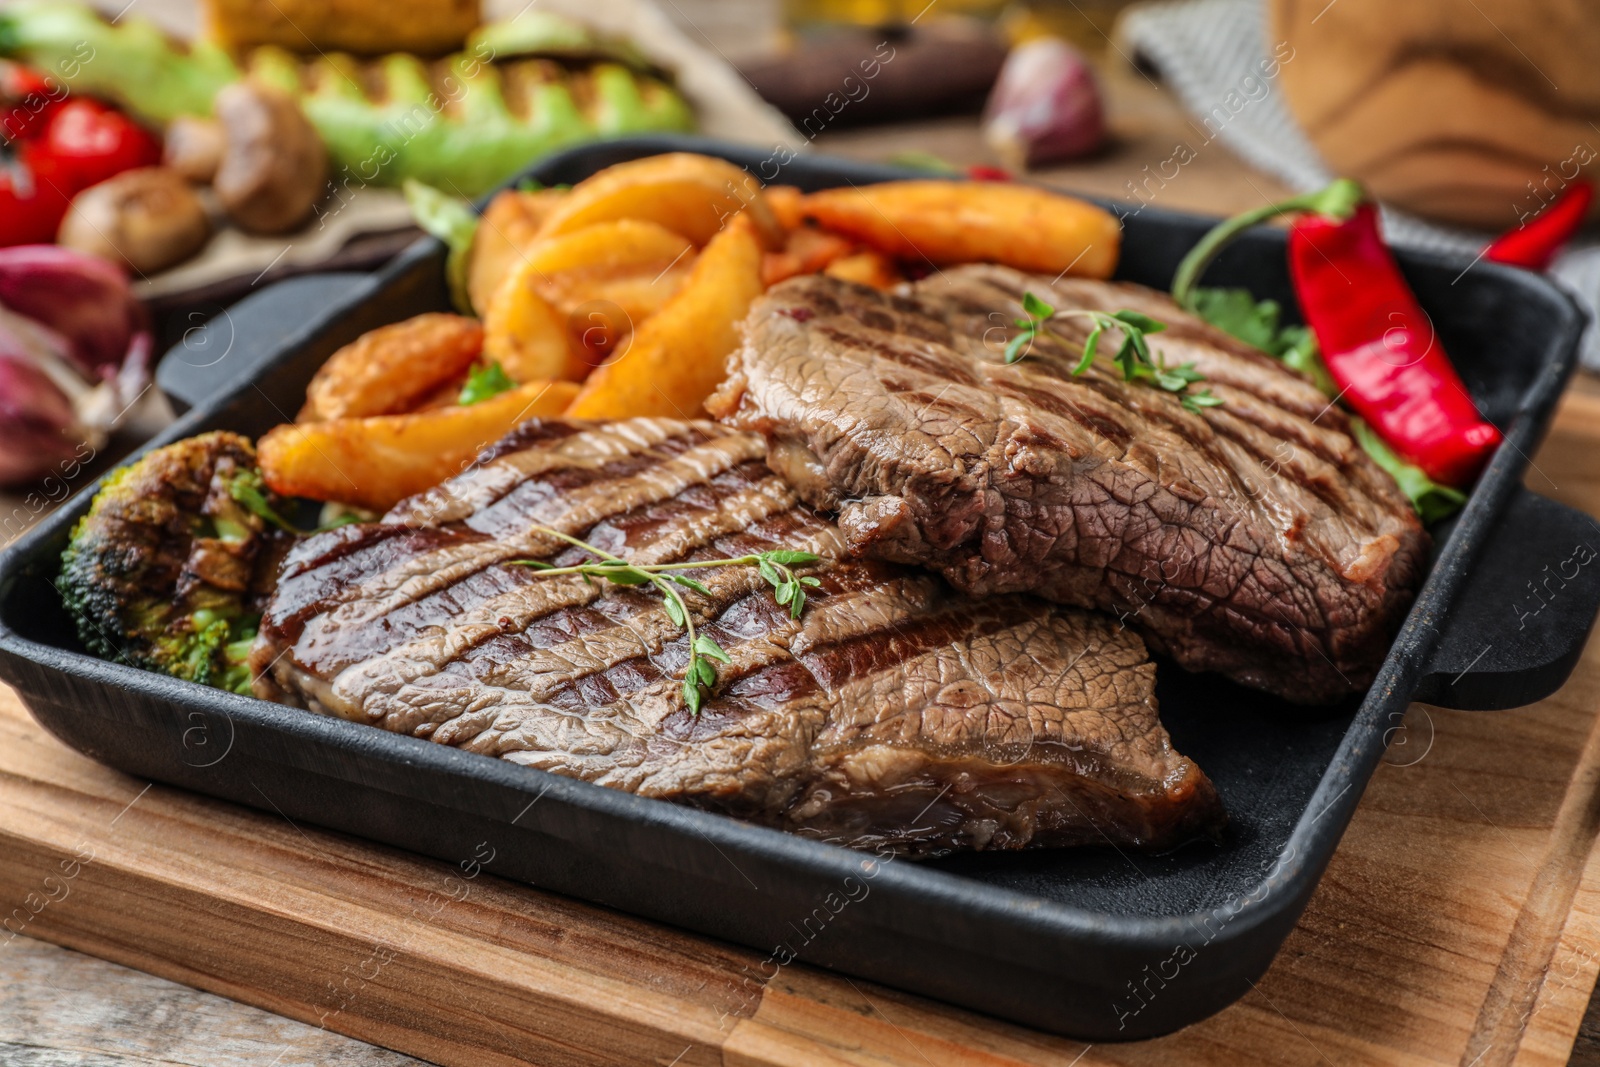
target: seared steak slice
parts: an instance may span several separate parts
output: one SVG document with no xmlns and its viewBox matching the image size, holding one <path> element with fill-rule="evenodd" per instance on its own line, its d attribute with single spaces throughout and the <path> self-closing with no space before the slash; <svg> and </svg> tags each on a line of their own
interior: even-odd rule
<svg viewBox="0 0 1600 1067">
<path fill-rule="evenodd" d="M 1161 847 L 1217 826 L 1223 817 L 1212 785 L 1195 765 L 1173 751 L 1152 697 L 1154 670 L 1138 638 L 1109 620 L 1026 597 L 965 599 L 931 574 L 873 561 L 826 563 L 809 570 L 822 581 L 794 621 L 751 566 L 696 571 L 712 595 L 686 594 L 698 622 L 732 657 L 701 714 L 692 717 L 678 692 L 688 648 L 656 594 L 571 577 L 542 577 L 514 560 L 578 563 L 584 554 L 535 527 L 554 528 L 641 563 L 722 558 L 783 546 L 839 557 L 839 536 L 765 466 L 763 440 L 703 422 L 642 419 L 606 425 L 534 422 L 514 432 L 477 468 L 397 506 L 382 522 L 327 532 L 301 543 L 286 563 L 253 656 L 259 695 L 635 793 L 694 804 L 840 843 L 913 852 L 1105 842 Z"/>
<path fill-rule="evenodd" d="M 771 464 L 814 506 L 834 511 L 851 552 L 937 568 L 961 591 L 979 594 L 1023 591 L 1114 613 L 1139 627 L 1152 647 L 1190 669 L 1216 671 L 1297 702 L 1329 702 L 1368 686 L 1421 576 L 1427 539 L 1405 497 L 1352 439 L 1346 416 L 1298 373 L 1182 312 L 1163 294 L 1125 284 L 1032 277 L 1002 267 L 972 266 L 931 275 L 902 298 L 818 275 L 775 286 L 752 310 L 729 379 L 707 407 L 731 425 L 765 435 Z M 1081 318 L 1053 322 L 1066 343 L 1044 335 L 1020 363 L 1005 365 L 1002 350 L 1028 289 L 1060 309 L 1139 310 L 1170 325 L 1151 342 L 1172 366 L 1193 361 L 1225 405 L 1190 414 L 1172 393 L 1124 380 L 1107 359 L 1073 377 L 1087 329 Z"/>
</svg>

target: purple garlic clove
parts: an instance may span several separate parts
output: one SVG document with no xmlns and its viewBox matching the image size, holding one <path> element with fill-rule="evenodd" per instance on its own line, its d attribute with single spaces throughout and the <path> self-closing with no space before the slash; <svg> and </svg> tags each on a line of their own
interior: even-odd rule
<svg viewBox="0 0 1600 1067">
<path fill-rule="evenodd" d="M 27 357 L 0 351 L 0 486 L 13 486 L 31 483 L 59 470 L 62 465 L 78 457 L 88 438 L 79 422 L 71 400 L 52 378 Z"/>
<path fill-rule="evenodd" d="M 1008 167 L 1019 170 L 1047 163 L 1069 160 L 1094 152 L 1105 141 L 1106 129 L 1102 101 L 1095 74 L 1084 56 L 1061 38 L 1041 37 L 1017 45 L 1007 57 L 991 94 L 984 114 L 983 131 L 987 142 Z"/>
<path fill-rule="evenodd" d="M 24 245 L 0 249 L 0 305 L 49 327 L 68 341 L 67 357 L 88 381 L 116 380 L 129 356 L 149 348 L 149 323 L 146 311 L 133 295 L 126 275 L 116 264 L 54 245 Z"/>
</svg>

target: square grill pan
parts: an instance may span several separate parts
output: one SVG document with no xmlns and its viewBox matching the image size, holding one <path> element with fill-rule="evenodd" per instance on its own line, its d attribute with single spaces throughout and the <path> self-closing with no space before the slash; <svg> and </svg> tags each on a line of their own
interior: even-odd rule
<svg viewBox="0 0 1600 1067">
<path fill-rule="evenodd" d="M 1157 693 L 1173 742 L 1211 775 L 1232 818 L 1225 838 L 1155 855 L 1100 848 L 891 861 L 433 744 L 101 661 L 83 653 L 53 585 L 60 553 L 93 492 L 85 492 L 0 556 L 0 677 L 15 687 L 41 724 L 72 747 L 124 771 L 282 814 L 454 862 L 462 841 L 490 841 L 495 873 L 742 944 L 769 955 L 763 975 L 793 957 L 1054 1032 L 1094 1041 L 1152 1037 L 1206 1017 L 1241 996 L 1266 968 L 1310 896 L 1366 784 L 1413 699 L 1475 711 L 1523 706 L 1555 692 L 1577 662 L 1600 601 L 1600 567 L 1560 567 L 1600 541 L 1589 517 L 1523 489 L 1520 479 L 1574 367 L 1583 318 L 1568 298 L 1535 274 L 1402 251 L 1398 258 L 1481 409 L 1507 436 L 1461 513 L 1437 528 L 1428 579 L 1369 693 L 1340 707 L 1310 711 L 1162 662 Z M 287 281 L 246 299 L 167 354 L 158 381 L 186 414 L 149 448 L 214 428 L 257 436 L 297 411 L 308 379 L 333 350 L 371 328 L 449 305 L 440 243 L 425 239 L 377 275 L 329 274 Z M 588 145 L 542 163 L 530 175 L 544 184 L 574 183 L 610 164 L 664 151 L 693 150 L 726 157 L 763 179 L 811 189 L 909 176 L 904 172 L 819 156 L 793 157 L 691 138 L 643 138 Z M 1178 261 L 1212 221 L 1145 208 L 1127 214 L 1119 278 L 1165 289 Z M 1244 286 L 1293 310 L 1281 233 L 1259 228 L 1229 248 L 1207 273 L 1208 283 Z M 1558 596 L 1532 597 L 1547 564 L 1564 575 Z"/>
</svg>

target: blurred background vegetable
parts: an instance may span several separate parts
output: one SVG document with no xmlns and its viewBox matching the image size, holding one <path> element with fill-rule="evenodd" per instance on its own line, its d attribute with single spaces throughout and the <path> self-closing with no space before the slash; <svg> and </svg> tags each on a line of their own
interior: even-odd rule
<svg viewBox="0 0 1600 1067">
<path fill-rule="evenodd" d="M 133 297 L 125 277 L 110 263 L 54 246 L 22 246 L 0 249 L 0 376 L 0 485 L 21 485 L 91 459 L 148 386 L 152 340 L 143 309 Z"/>
<path fill-rule="evenodd" d="M 1014 47 L 1004 63 L 988 101 L 983 122 L 985 141 L 1009 167 L 1020 169 L 1073 159 L 1096 151 L 1106 139 L 1106 126 L 1097 78 L 1085 57 L 1060 37 L 1040 37 Z"/>
<path fill-rule="evenodd" d="M 160 167 L 147 167 L 125 172 L 89 188 L 75 197 L 56 237 L 62 246 L 93 256 L 119 262 L 138 275 L 149 275 L 184 261 L 202 248 L 211 234 L 211 224 L 200 198 L 184 179 L 174 171 Z"/>
<path fill-rule="evenodd" d="M 94 61 L 78 63 L 72 91 L 113 99 L 141 118 L 158 126 L 184 116 L 210 116 L 218 93 L 247 75 L 296 101 L 331 153 L 334 165 L 364 184 L 394 186 L 411 177 L 471 196 L 482 194 L 550 151 L 596 137 L 694 128 L 694 114 L 681 95 L 638 51 L 571 20 L 548 14 L 507 25 L 482 24 L 458 44 L 462 50 L 432 63 L 402 50 L 364 61 L 338 50 L 351 45 L 344 32 L 355 28 L 364 53 L 412 46 L 404 11 L 373 11 L 371 20 L 352 19 L 348 6 L 313 5 L 304 31 L 257 4 L 213 4 L 213 25 L 231 45 L 262 41 L 235 58 L 212 42 L 177 42 L 133 12 L 108 23 L 87 6 L 62 0 L 20 0 L 0 10 L 0 51 L 40 69 L 54 69 L 91 49 Z M 456 40 L 474 5 L 451 5 L 444 34 L 423 28 L 429 41 Z M 406 9 L 425 6 L 406 0 Z"/>
<path fill-rule="evenodd" d="M 8 351 L 11 338 L 0 330 L 0 485 L 19 485 L 34 481 L 54 471 L 60 464 L 70 461 L 90 436 L 79 423 L 70 399 L 36 363 L 29 353 Z"/>
</svg>

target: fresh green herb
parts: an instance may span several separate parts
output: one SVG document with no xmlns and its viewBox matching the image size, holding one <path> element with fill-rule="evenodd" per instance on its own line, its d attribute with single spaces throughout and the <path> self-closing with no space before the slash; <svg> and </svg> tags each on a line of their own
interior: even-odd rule
<svg viewBox="0 0 1600 1067">
<path fill-rule="evenodd" d="M 1248 344 L 1267 352 L 1308 377 L 1326 394 L 1333 395 L 1339 392 L 1321 361 L 1314 334 L 1305 326 L 1281 324 L 1282 309 L 1277 302 L 1269 299 L 1257 301 L 1249 290 L 1242 288 L 1198 288 L 1192 294 L 1193 310 L 1198 317 Z"/>
<path fill-rule="evenodd" d="M 466 381 L 459 393 L 458 403 L 463 406 L 469 406 L 516 388 L 516 384 L 506 373 L 498 361 L 493 361 L 485 365 L 481 364 L 471 367 Z"/>
<path fill-rule="evenodd" d="M 1231 335 L 1279 358 L 1287 365 L 1307 376 L 1326 396 L 1335 397 L 1339 391 L 1321 358 L 1315 335 L 1304 326 L 1280 325 L 1281 309 L 1274 300 L 1256 301 L 1249 290 L 1196 288 L 1191 294 L 1191 305 L 1198 316 Z M 1411 502 L 1423 524 L 1431 524 L 1456 512 L 1467 497 L 1456 489 L 1436 483 L 1419 468 L 1402 460 L 1367 423 L 1351 416 L 1352 433 L 1367 455 L 1392 477 Z"/>
<path fill-rule="evenodd" d="M 1081 358 L 1071 373 L 1079 376 L 1094 363 L 1105 330 L 1115 330 L 1121 333 L 1122 342 L 1113 358 L 1126 381 L 1149 381 L 1161 389 L 1178 395 L 1184 409 L 1198 414 L 1205 407 L 1221 406 L 1222 400 L 1207 390 L 1192 390 L 1191 386 L 1205 379 L 1191 363 L 1170 368 L 1161 354 L 1152 352 L 1146 335 L 1166 330 L 1165 324 L 1137 311 L 1125 309 L 1113 313 L 1086 309 L 1059 311 L 1030 291 L 1024 293 L 1022 302 L 1024 316 L 1013 320 L 1020 331 L 1009 340 L 1004 349 L 1005 363 L 1014 363 L 1028 355 L 1034 342 L 1053 320 L 1072 317 L 1086 318 L 1093 324 L 1084 344 Z"/>
<path fill-rule="evenodd" d="M 531 177 L 524 177 L 515 182 L 514 187 L 518 192 L 527 193 L 532 193 L 544 191 L 569 191 L 573 186 L 569 183 L 558 183 L 551 185 L 547 185 Z"/>
<path fill-rule="evenodd" d="M 467 271 L 470 254 L 480 220 L 470 204 L 463 199 L 449 196 L 440 190 L 413 179 L 408 179 L 402 184 L 406 201 L 418 226 L 447 245 L 446 275 L 453 304 L 464 315 L 474 315 L 467 284 Z"/>
<path fill-rule="evenodd" d="M 1403 493 L 1409 498 L 1423 523 L 1427 525 L 1449 516 L 1461 508 L 1467 499 L 1466 494 L 1454 488 L 1436 483 L 1421 469 L 1406 462 L 1393 452 L 1379 434 L 1360 418 L 1351 416 L 1351 429 L 1357 441 L 1375 463 L 1392 476 Z"/>
<path fill-rule="evenodd" d="M 360 521 L 361 517 L 354 514 L 342 514 L 332 521 L 310 529 L 302 529 L 292 524 L 279 513 L 270 501 L 262 475 L 258 469 L 251 468 L 235 473 L 228 483 L 229 496 L 242 507 L 271 525 L 296 536 L 308 536 Z M 226 538 L 229 531 L 222 529 L 219 522 L 219 534 Z"/>
<path fill-rule="evenodd" d="M 820 580 L 811 576 L 797 576 L 792 568 L 820 562 L 821 556 L 808 552 L 783 549 L 725 559 L 654 564 L 634 564 L 578 539 L 548 527 L 535 527 L 535 532 L 547 533 L 594 556 L 596 560 L 559 568 L 538 560 L 514 560 L 510 564 L 531 567 L 539 577 L 577 574 L 589 582 L 597 578 L 622 586 L 652 585 L 664 598 L 664 609 L 674 624 L 685 629 L 690 652 L 683 679 L 682 696 L 691 714 L 697 716 L 718 680 L 713 662 L 731 663 L 727 653 L 708 635 L 695 633 L 693 615 L 679 587 L 709 597 L 710 589 L 679 571 L 737 566 L 756 566 L 761 576 L 773 587 L 777 603 L 788 608 L 792 618 L 799 619 L 806 601 L 805 589 L 820 586 Z"/>
<path fill-rule="evenodd" d="M 950 175 L 960 174 L 960 169 L 953 164 L 933 153 L 922 150 L 905 150 L 891 155 L 886 162 L 893 166 L 935 174 Z"/>
</svg>

